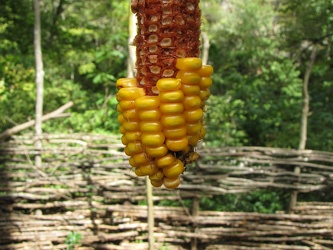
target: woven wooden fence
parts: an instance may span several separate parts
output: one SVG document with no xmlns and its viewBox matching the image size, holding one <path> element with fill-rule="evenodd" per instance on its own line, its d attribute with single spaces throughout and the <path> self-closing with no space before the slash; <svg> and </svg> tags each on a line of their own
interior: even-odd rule
<svg viewBox="0 0 333 250">
<path fill-rule="evenodd" d="M 0 143 L 0 249 L 66 249 L 66 237 L 72 232 L 82 235 L 82 242 L 76 249 L 147 249 L 147 208 L 141 203 L 146 200 L 144 178 L 137 178 L 128 164 L 118 137 L 98 135 L 73 134 L 69 135 L 44 135 L 42 152 L 43 160 L 43 168 L 36 168 L 33 163 L 33 156 L 38 152 L 34 149 L 32 136 L 14 137 L 11 141 Z M 156 249 L 190 249 L 194 246 L 201 249 L 333 249 L 333 204 L 325 203 L 299 203 L 292 214 L 280 213 L 270 214 L 200 211 L 194 216 L 187 207 L 154 207 Z M 179 189 L 172 191 L 163 188 L 154 190 L 154 200 L 179 200 L 231 193 L 241 193 L 270 188 L 309 192 L 333 186 L 333 153 L 308 150 L 297 150 L 259 147 L 236 147 L 234 148 L 197 148 L 201 158 L 198 164 L 189 166 L 183 176 L 183 181 Z M 299 175 L 293 172 L 295 166 L 300 166 L 302 171 Z"/>
</svg>

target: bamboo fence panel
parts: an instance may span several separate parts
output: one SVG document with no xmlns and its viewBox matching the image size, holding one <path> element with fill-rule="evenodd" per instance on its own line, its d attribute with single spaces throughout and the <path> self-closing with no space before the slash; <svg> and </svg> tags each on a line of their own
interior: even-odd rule
<svg viewBox="0 0 333 250">
<path fill-rule="evenodd" d="M 43 162 L 42 168 L 36 168 L 33 163 L 33 156 L 38 152 L 34 147 L 34 138 L 30 136 L 15 136 L 12 140 L 0 143 L 0 249 L 66 249 L 65 239 L 71 231 L 82 235 L 83 239 L 79 249 L 147 249 L 147 210 L 145 206 L 137 205 L 146 200 L 144 178 L 137 178 L 127 162 L 128 157 L 124 153 L 119 137 L 89 134 L 71 134 L 69 135 L 44 135 L 42 152 Z M 274 214 L 243 213 L 208 211 L 200 211 L 192 217 L 187 207 L 155 207 L 155 236 L 157 249 L 189 249 L 191 240 L 196 239 L 199 249 L 333 249 L 333 203 L 299 203 L 292 214 L 279 213 Z M 197 197 L 220 195 L 228 193 L 241 193 L 270 188 L 306 192 L 332 187 L 333 183 L 333 153 L 308 150 L 298 150 L 260 147 L 241 147 L 207 148 L 202 147 L 197 149 L 201 157 L 199 163 L 190 165 L 182 177 L 183 181 L 179 189 L 171 191 L 164 188 L 154 189 L 154 200 L 179 200 Z M 293 173 L 294 166 L 301 166 L 301 174 Z"/>
</svg>

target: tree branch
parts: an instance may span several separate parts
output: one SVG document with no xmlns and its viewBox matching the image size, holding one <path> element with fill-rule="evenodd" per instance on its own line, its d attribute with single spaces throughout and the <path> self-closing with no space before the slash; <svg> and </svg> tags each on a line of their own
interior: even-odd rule
<svg viewBox="0 0 333 250">
<path fill-rule="evenodd" d="M 31 127 L 35 125 L 35 120 L 31 120 L 27 122 L 13 127 L 13 128 L 8 129 L 1 133 L 0 134 L 0 140 L 3 140 L 21 131 Z M 62 106 L 56 110 L 52 112 L 41 117 L 41 118 L 43 122 L 47 120 L 56 118 L 63 117 L 64 114 L 62 114 L 65 110 L 73 106 L 74 103 L 71 101 L 66 104 Z"/>
</svg>

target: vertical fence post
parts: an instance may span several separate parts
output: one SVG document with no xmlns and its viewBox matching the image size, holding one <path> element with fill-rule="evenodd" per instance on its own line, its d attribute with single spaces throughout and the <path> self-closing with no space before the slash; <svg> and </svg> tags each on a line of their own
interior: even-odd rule
<svg viewBox="0 0 333 250">
<path fill-rule="evenodd" d="M 288 213 L 292 213 L 293 211 L 296 206 L 297 202 L 298 192 L 299 191 L 295 190 L 291 192 L 289 204 Z M 294 173 L 298 175 L 301 173 L 301 166 L 296 166 L 294 170 Z M 298 183 L 294 183 L 295 186 Z M 297 179 L 299 179 L 298 177 Z"/>
</svg>

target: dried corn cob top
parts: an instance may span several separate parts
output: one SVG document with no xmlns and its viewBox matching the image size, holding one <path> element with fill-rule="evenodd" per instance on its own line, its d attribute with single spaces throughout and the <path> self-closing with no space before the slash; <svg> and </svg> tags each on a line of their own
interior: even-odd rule
<svg viewBox="0 0 333 250">
<path fill-rule="evenodd" d="M 157 95 L 158 91 L 155 86 L 157 81 L 161 78 L 169 77 L 173 78 L 177 75 L 176 62 L 176 58 L 193 57 L 199 57 L 200 20 L 201 14 L 198 4 L 200 0 L 190 0 L 184 1 L 176 0 L 132 0 L 132 11 L 137 14 L 138 26 L 138 32 L 134 42 L 136 49 L 137 60 L 136 64 L 137 68 L 137 79 L 140 86 L 143 87 L 147 95 Z"/>
</svg>

